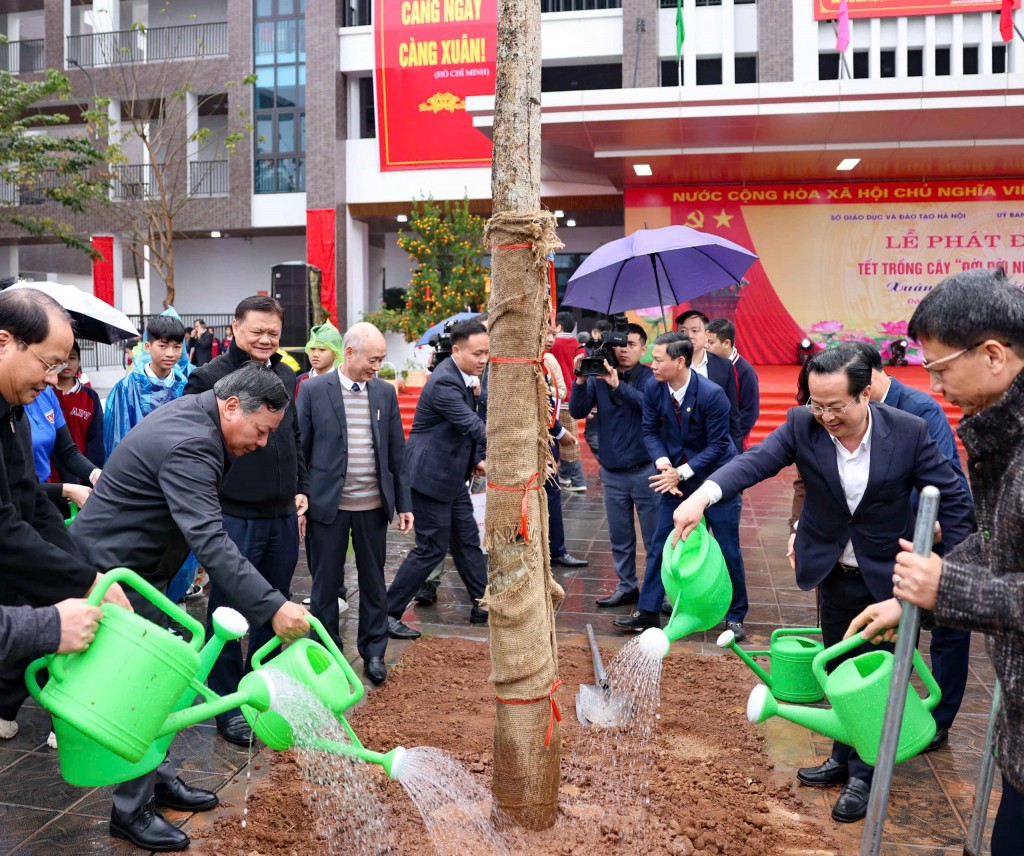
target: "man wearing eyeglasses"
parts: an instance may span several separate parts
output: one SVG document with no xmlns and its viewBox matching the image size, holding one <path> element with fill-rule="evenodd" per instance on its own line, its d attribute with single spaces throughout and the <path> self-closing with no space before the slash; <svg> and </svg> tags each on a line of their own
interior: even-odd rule
<svg viewBox="0 0 1024 856">
<path fill-rule="evenodd" d="M 938 626 L 982 633 L 1003 693 L 997 721 L 995 753 L 1002 776 L 1002 792 L 991 836 L 991 856 L 1017 856 L 1024 838 L 1024 616 L 1024 527 L 1021 520 L 1024 491 L 1024 293 L 998 269 L 967 271 L 944 280 L 923 299 L 910 320 L 910 335 L 920 340 L 927 370 L 931 373 L 932 389 L 965 412 L 958 431 L 968 454 L 968 469 L 978 511 L 978 531 L 944 556 L 917 557 L 908 540 L 895 560 L 893 595 L 933 613 Z M 895 599 L 870 607 L 853 621 L 848 634 L 859 631 L 869 640 L 900 623 L 901 604 Z"/>
<path fill-rule="evenodd" d="M 810 398 L 806 406 L 791 408 L 784 423 L 761 443 L 716 471 L 674 513 L 675 540 L 686 537 L 698 524 L 708 506 L 728 499 L 795 462 L 806 485 L 806 499 L 799 520 L 794 548 L 797 585 L 805 591 L 819 589 L 822 636 L 826 648 L 842 640 L 852 618 L 871 604 L 892 598 L 892 563 L 900 548 L 900 538 L 911 539 L 915 525 L 910 492 L 934 484 L 941 492 L 939 519 L 947 549 L 956 545 L 973 530 L 973 510 L 965 490 L 931 436 L 924 419 L 870 401 L 871 367 L 857 348 L 844 345 L 814 355 L 807 366 Z M 831 757 L 819 765 L 798 771 L 800 783 L 811 786 L 845 785 L 831 813 L 838 822 L 852 822 L 865 817 L 873 770 L 847 745 L 835 741 Z M 832 660 L 832 668 L 847 658 Z M 861 647 L 846 657 L 864 652 Z"/>
</svg>

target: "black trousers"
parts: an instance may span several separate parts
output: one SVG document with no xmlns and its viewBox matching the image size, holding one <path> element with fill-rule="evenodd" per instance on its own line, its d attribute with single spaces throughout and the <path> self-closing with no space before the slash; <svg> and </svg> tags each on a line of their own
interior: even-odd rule
<svg viewBox="0 0 1024 856">
<path fill-rule="evenodd" d="M 820 599 L 820 615 L 823 643 L 826 649 L 841 641 L 853 618 L 876 601 L 859 572 L 844 571 L 837 565 L 819 587 Z M 850 745 L 834 741 L 831 757 L 840 763 L 848 764 L 848 776 L 864 781 L 870 785 L 873 778 L 874 768 L 863 761 Z M 831 671 L 844 661 L 870 650 L 883 649 L 893 651 L 895 646 L 885 642 L 877 646 L 866 643 L 829 662 L 827 671 Z"/>
<path fill-rule="evenodd" d="M 481 550 L 478 530 L 468 490 L 463 489 L 449 501 L 439 500 L 412 489 L 412 499 L 416 545 L 401 565 L 388 591 L 387 613 L 393 618 L 400 619 L 406 608 L 425 580 L 450 549 L 456 568 L 474 603 L 483 596 L 487 580 L 485 559 Z"/>
<path fill-rule="evenodd" d="M 387 641 L 387 590 L 384 577 L 384 569 L 388 520 L 384 508 L 365 511 L 351 511 L 339 510 L 333 522 L 326 524 L 309 520 L 307 525 L 310 544 L 312 586 L 310 610 L 323 624 L 340 648 L 338 597 L 344 586 L 344 568 L 350 536 L 354 547 L 359 589 L 359 618 L 357 636 L 357 650 L 364 660 L 385 655 Z"/>
<path fill-rule="evenodd" d="M 223 514 L 224 529 L 243 555 L 269 583 L 290 601 L 290 585 L 298 558 L 298 523 L 296 514 L 270 518 L 241 518 Z M 220 696 L 234 692 L 245 673 L 249 671 L 252 655 L 274 636 L 271 624 L 250 626 L 247 654 L 243 662 L 241 641 L 233 641 L 226 643 L 208 678 L 208 686 Z M 207 639 L 212 638 L 212 614 L 220 606 L 236 607 L 224 589 L 212 579 L 207 611 Z M 236 708 L 216 718 L 223 723 L 241 714 L 240 709 Z"/>
</svg>

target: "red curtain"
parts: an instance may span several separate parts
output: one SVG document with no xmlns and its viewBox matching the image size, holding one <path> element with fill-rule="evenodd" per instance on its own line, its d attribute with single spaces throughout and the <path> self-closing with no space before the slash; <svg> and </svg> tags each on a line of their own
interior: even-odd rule
<svg viewBox="0 0 1024 856">
<path fill-rule="evenodd" d="M 334 325 L 338 325 L 336 287 L 336 209 L 308 209 L 307 214 L 307 262 L 322 271 L 321 290 L 321 299 L 325 311 Z"/>
<path fill-rule="evenodd" d="M 100 255 L 93 258 L 93 290 L 96 297 L 112 305 L 114 304 L 114 237 L 105 235 L 91 236 L 91 246 Z"/>
</svg>

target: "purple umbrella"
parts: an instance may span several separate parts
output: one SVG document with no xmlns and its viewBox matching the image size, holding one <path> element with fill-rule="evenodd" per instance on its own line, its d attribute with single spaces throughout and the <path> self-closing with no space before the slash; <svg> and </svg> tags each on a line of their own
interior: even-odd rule
<svg viewBox="0 0 1024 856">
<path fill-rule="evenodd" d="M 651 230 L 646 229 L 603 245 L 591 254 L 569 280 L 563 304 L 596 311 L 608 315 L 635 309 L 678 304 L 723 287 L 737 283 L 758 257 L 752 252 L 726 239 L 682 226 L 675 225 Z"/>
</svg>

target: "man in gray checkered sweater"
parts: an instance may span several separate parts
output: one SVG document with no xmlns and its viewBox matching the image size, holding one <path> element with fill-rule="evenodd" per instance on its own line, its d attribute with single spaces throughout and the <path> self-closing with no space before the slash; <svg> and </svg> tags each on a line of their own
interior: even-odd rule
<svg viewBox="0 0 1024 856">
<path fill-rule="evenodd" d="M 974 497 L 977 529 L 944 557 L 916 557 L 909 542 L 903 541 L 894 572 L 894 596 L 932 612 L 938 624 L 982 633 L 1004 694 L 997 724 L 997 759 L 1002 775 L 1002 796 L 992 835 L 991 856 L 1020 856 L 1024 840 L 1024 291 L 1007 281 L 1002 269 L 969 271 L 945 279 L 921 301 L 910 322 L 909 335 L 921 342 L 925 368 L 930 372 L 932 389 L 963 409 L 965 416 L 957 430 L 968 453 L 968 473 Z M 852 622 L 848 636 L 862 627 L 865 638 L 891 637 L 901 614 L 897 599 L 873 605 Z"/>
</svg>

